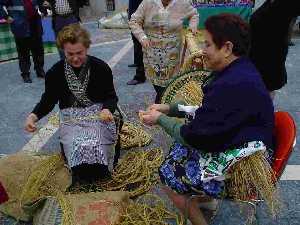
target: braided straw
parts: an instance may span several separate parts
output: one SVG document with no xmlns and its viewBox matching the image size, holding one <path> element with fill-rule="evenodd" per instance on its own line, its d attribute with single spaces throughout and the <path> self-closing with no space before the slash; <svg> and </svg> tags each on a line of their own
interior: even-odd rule
<svg viewBox="0 0 300 225">
<path fill-rule="evenodd" d="M 168 225 L 167 220 L 174 219 L 178 225 L 183 225 L 183 220 L 182 216 L 175 213 L 169 211 L 165 205 L 164 201 L 158 196 L 153 194 L 147 194 L 137 199 L 137 201 L 132 203 L 127 206 L 125 211 L 121 218 L 121 222 L 120 225 Z"/>
<path fill-rule="evenodd" d="M 50 182 L 51 178 L 53 178 L 55 173 L 56 173 L 57 169 L 64 166 L 64 161 L 61 155 L 59 154 L 55 154 L 44 160 L 37 167 L 33 173 L 29 177 L 27 182 L 24 187 L 20 198 L 20 202 L 21 204 L 34 201 L 48 195 L 53 196 L 55 196 L 55 193 L 54 193 L 56 189 L 60 189 L 60 184 L 58 184 L 54 182 Z"/>
<path fill-rule="evenodd" d="M 148 145 L 152 140 L 152 138 L 150 134 L 149 134 L 145 131 L 139 126 L 134 124 L 135 123 L 128 122 L 124 122 L 120 133 L 120 137 L 121 149 L 128 149 L 134 147 L 140 147 Z"/>
<path fill-rule="evenodd" d="M 253 199 L 260 198 L 263 200 L 265 200 L 272 215 L 275 216 L 279 209 L 280 204 L 279 199 L 274 181 L 275 181 L 275 176 L 273 171 L 270 165 L 266 159 L 263 152 L 261 151 L 249 156 L 233 165 L 233 166 L 229 175 L 230 177 L 227 186 L 227 191 L 230 197 L 231 197 L 235 200 L 242 201 L 250 201 Z"/>
<path fill-rule="evenodd" d="M 125 191 L 129 191 L 131 197 L 137 196 L 146 193 L 158 180 L 157 173 L 158 169 L 161 164 L 163 160 L 163 151 L 158 148 L 152 150 L 136 152 L 128 152 L 121 161 L 118 165 L 113 172 L 111 180 L 103 184 L 100 184 L 103 189 L 113 191 L 118 190 Z"/>
<path fill-rule="evenodd" d="M 193 33 L 189 32 L 188 31 L 185 35 L 185 39 L 187 46 L 188 51 L 189 49 L 190 54 L 186 60 L 185 60 L 181 70 L 183 72 L 189 71 L 193 69 L 203 69 L 204 65 L 204 60 L 203 53 L 198 44 L 197 38 L 196 37 Z"/>
<path fill-rule="evenodd" d="M 182 100 L 187 104 L 195 105 L 199 105 L 202 101 L 203 95 L 201 88 L 202 83 L 204 78 L 208 75 L 208 72 L 200 70 L 196 70 L 198 71 L 194 71 L 183 73 L 185 74 L 180 74 L 174 78 L 172 80 L 166 89 L 162 97 L 162 98 L 161 102 L 165 104 L 170 104 L 180 100 Z"/>
</svg>

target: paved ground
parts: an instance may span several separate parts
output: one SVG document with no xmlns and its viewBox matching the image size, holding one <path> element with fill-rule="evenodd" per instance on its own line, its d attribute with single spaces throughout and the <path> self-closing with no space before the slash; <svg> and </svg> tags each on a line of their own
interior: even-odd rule
<svg viewBox="0 0 300 225">
<path fill-rule="evenodd" d="M 0 99 L 0 154 L 10 154 L 18 151 L 24 147 L 33 136 L 23 131 L 23 124 L 26 117 L 40 97 L 43 90 L 44 81 L 37 78 L 32 72 L 33 84 L 24 84 L 21 80 L 16 60 L 0 64 L 1 76 L 0 88 L 1 92 Z M 112 67 L 116 89 L 120 100 L 120 104 L 127 115 L 127 119 L 132 120 L 136 117 L 136 111 L 144 107 L 154 100 L 154 91 L 150 84 L 146 83 L 135 86 L 127 86 L 126 82 L 134 76 L 134 69 L 128 68 L 127 65 L 133 63 L 133 50 L 130 46 L 130 34 L 128 30 L 98 30 L 96 22 L 84 25 L 91 31 L 93 40 L 96 46 L 91 48 L 90 53 L 110 63 Z M 289 162 L 290 167 L 289 174 L 295 174 L 293 180 L 284 180 L 280 182 L 279 187 L 283 204 L 282 212 L 277 219 L 270 219 L 263 211 L 259 209 L 259 216 L 261 224 L 269 224 L 292 225 L 300 224 L 300 208 L 298 205 L 300 198 L 299 192 L 300 188 L 299 175 L 295 171 L 300 167 L 292 165 L 300 164 L 299 146 L 296 146 L 295 150 Z M 286 64 L 288 72 L 288 84 L 277 94 L 275 101 L 276 109 L 290 112 L 295 119 L 298 127 L 300 123 L 300 113 L 299 109 L 300 103 L 299 77 L 300 71 L 300 38 L 297 36 L 294 40 L 296 45 L 291 47 Z M 234 224 L 245 224 L 245 217 L 241 216 L 237 205 L 224 201 L 213 223 L 217 225 Z M 57 135 L 55 133 L 40 150 L 46 152 L 55 151 L 59 149 Z M 45 57 L 46 64 L 45 68 L 48 69 L 58 60 L 58 54 L 52 54 Z M 166 145 L 166 141 L 156 134 L 155 141 L 151 146 Z M 0 216 L 0 224 L 7 225 L 13 224 L 13 220 L 9 218 Z M 39 123 L 41 128 L 47 121 L 47 117 Z M 116 42 L 105 44 L 104 42 L 116 40 Z M 120 54 L 124 54 L 122 58 Z"/>
</svg>

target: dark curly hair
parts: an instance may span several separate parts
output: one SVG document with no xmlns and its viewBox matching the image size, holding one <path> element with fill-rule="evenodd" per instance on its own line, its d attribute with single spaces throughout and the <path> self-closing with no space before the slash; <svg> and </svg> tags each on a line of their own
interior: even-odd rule
<svg viewBox="0 0 300 225">
<path fill-rule="evenodd" d="M 228 41 L 232 42 L 233 46 L 233 55 L 240 56 L 247 55 L 249 50 L 250 44 L 250 29 L 248 23 L 243 20 L 240 16 L 233 14 L 225 13 L 215 15 L 208 18 L 205 22 L 205 29 L 211 34 L 213 41 L 219 49 Z"/>
</svg>

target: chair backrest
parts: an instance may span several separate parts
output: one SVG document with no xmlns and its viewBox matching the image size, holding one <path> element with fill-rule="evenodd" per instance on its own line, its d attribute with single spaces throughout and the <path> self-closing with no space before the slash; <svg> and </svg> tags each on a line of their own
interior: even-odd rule
<svg viewBox="0 0 300 225">
<path fill-rule="evenodd" d="M 275 112 L 275 122 L 274 133 L 276 144 L 273 158 L 274 157 L 272 165 L 273 171 L 275 172 L 276 178 L 278 181 L 284 170 L 288 160 L 294 147 L 296 143 L 296 128 L 295 123 L 293 118 L 288 112 L 278 111 L 279 112 Z"/>
</svg>

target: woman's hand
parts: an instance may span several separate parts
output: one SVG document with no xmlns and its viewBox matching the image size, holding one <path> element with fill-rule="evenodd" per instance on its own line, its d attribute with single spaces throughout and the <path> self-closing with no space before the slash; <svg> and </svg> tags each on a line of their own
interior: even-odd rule
<svg viewBox="0 0 300 225">
<path fill-rule="evenodd" d="M 158 119 L 161 114 L 162 116 L 162 113 L 158 111 L 154 110 L 151 110 L 147 111 L 139 111 L 139 115 L 141 120 L 144 124 L 149 125 L 151 126 L 156 124 Z"/>
<path fill-rule="evenodd" d="M 100 113 L 100 118 L 102 121 L 109 122 L 113 121 L 113 116 L 111 112 L 107 109 L 102 109 Z"/>
<path fill-rule="evenodd" d="M 13 23 L 14 19 L 12 17 L 8 16 L 8 18 L 6 20 L 7 23 L 9 24 Z"/>
<path fill-rule="evenodd" d="M 151 47 L 151 43 L 149 39 L 148 38 L 144 38 L 141 40 L 141 44 L 144 49 L 147 49 Z"/>
<path fill-rule="evenodd" d="M 152 105 L 147 109 L 148 111 L 153 110 L 155 110 L 165 114 L 168 114 L 170 109 L 170 106 L 167 104 L 154 104 Z"/>
<path fill-rule="evenodd" d="M 38 121 L 38 117 L 33 113 L 31 113 L 31 115 L 30 113 L 26 119 L 25 123 L 24 128 L 27 132 L 35 132 L 37 130 L 36 123 Z"/>
</svg>

